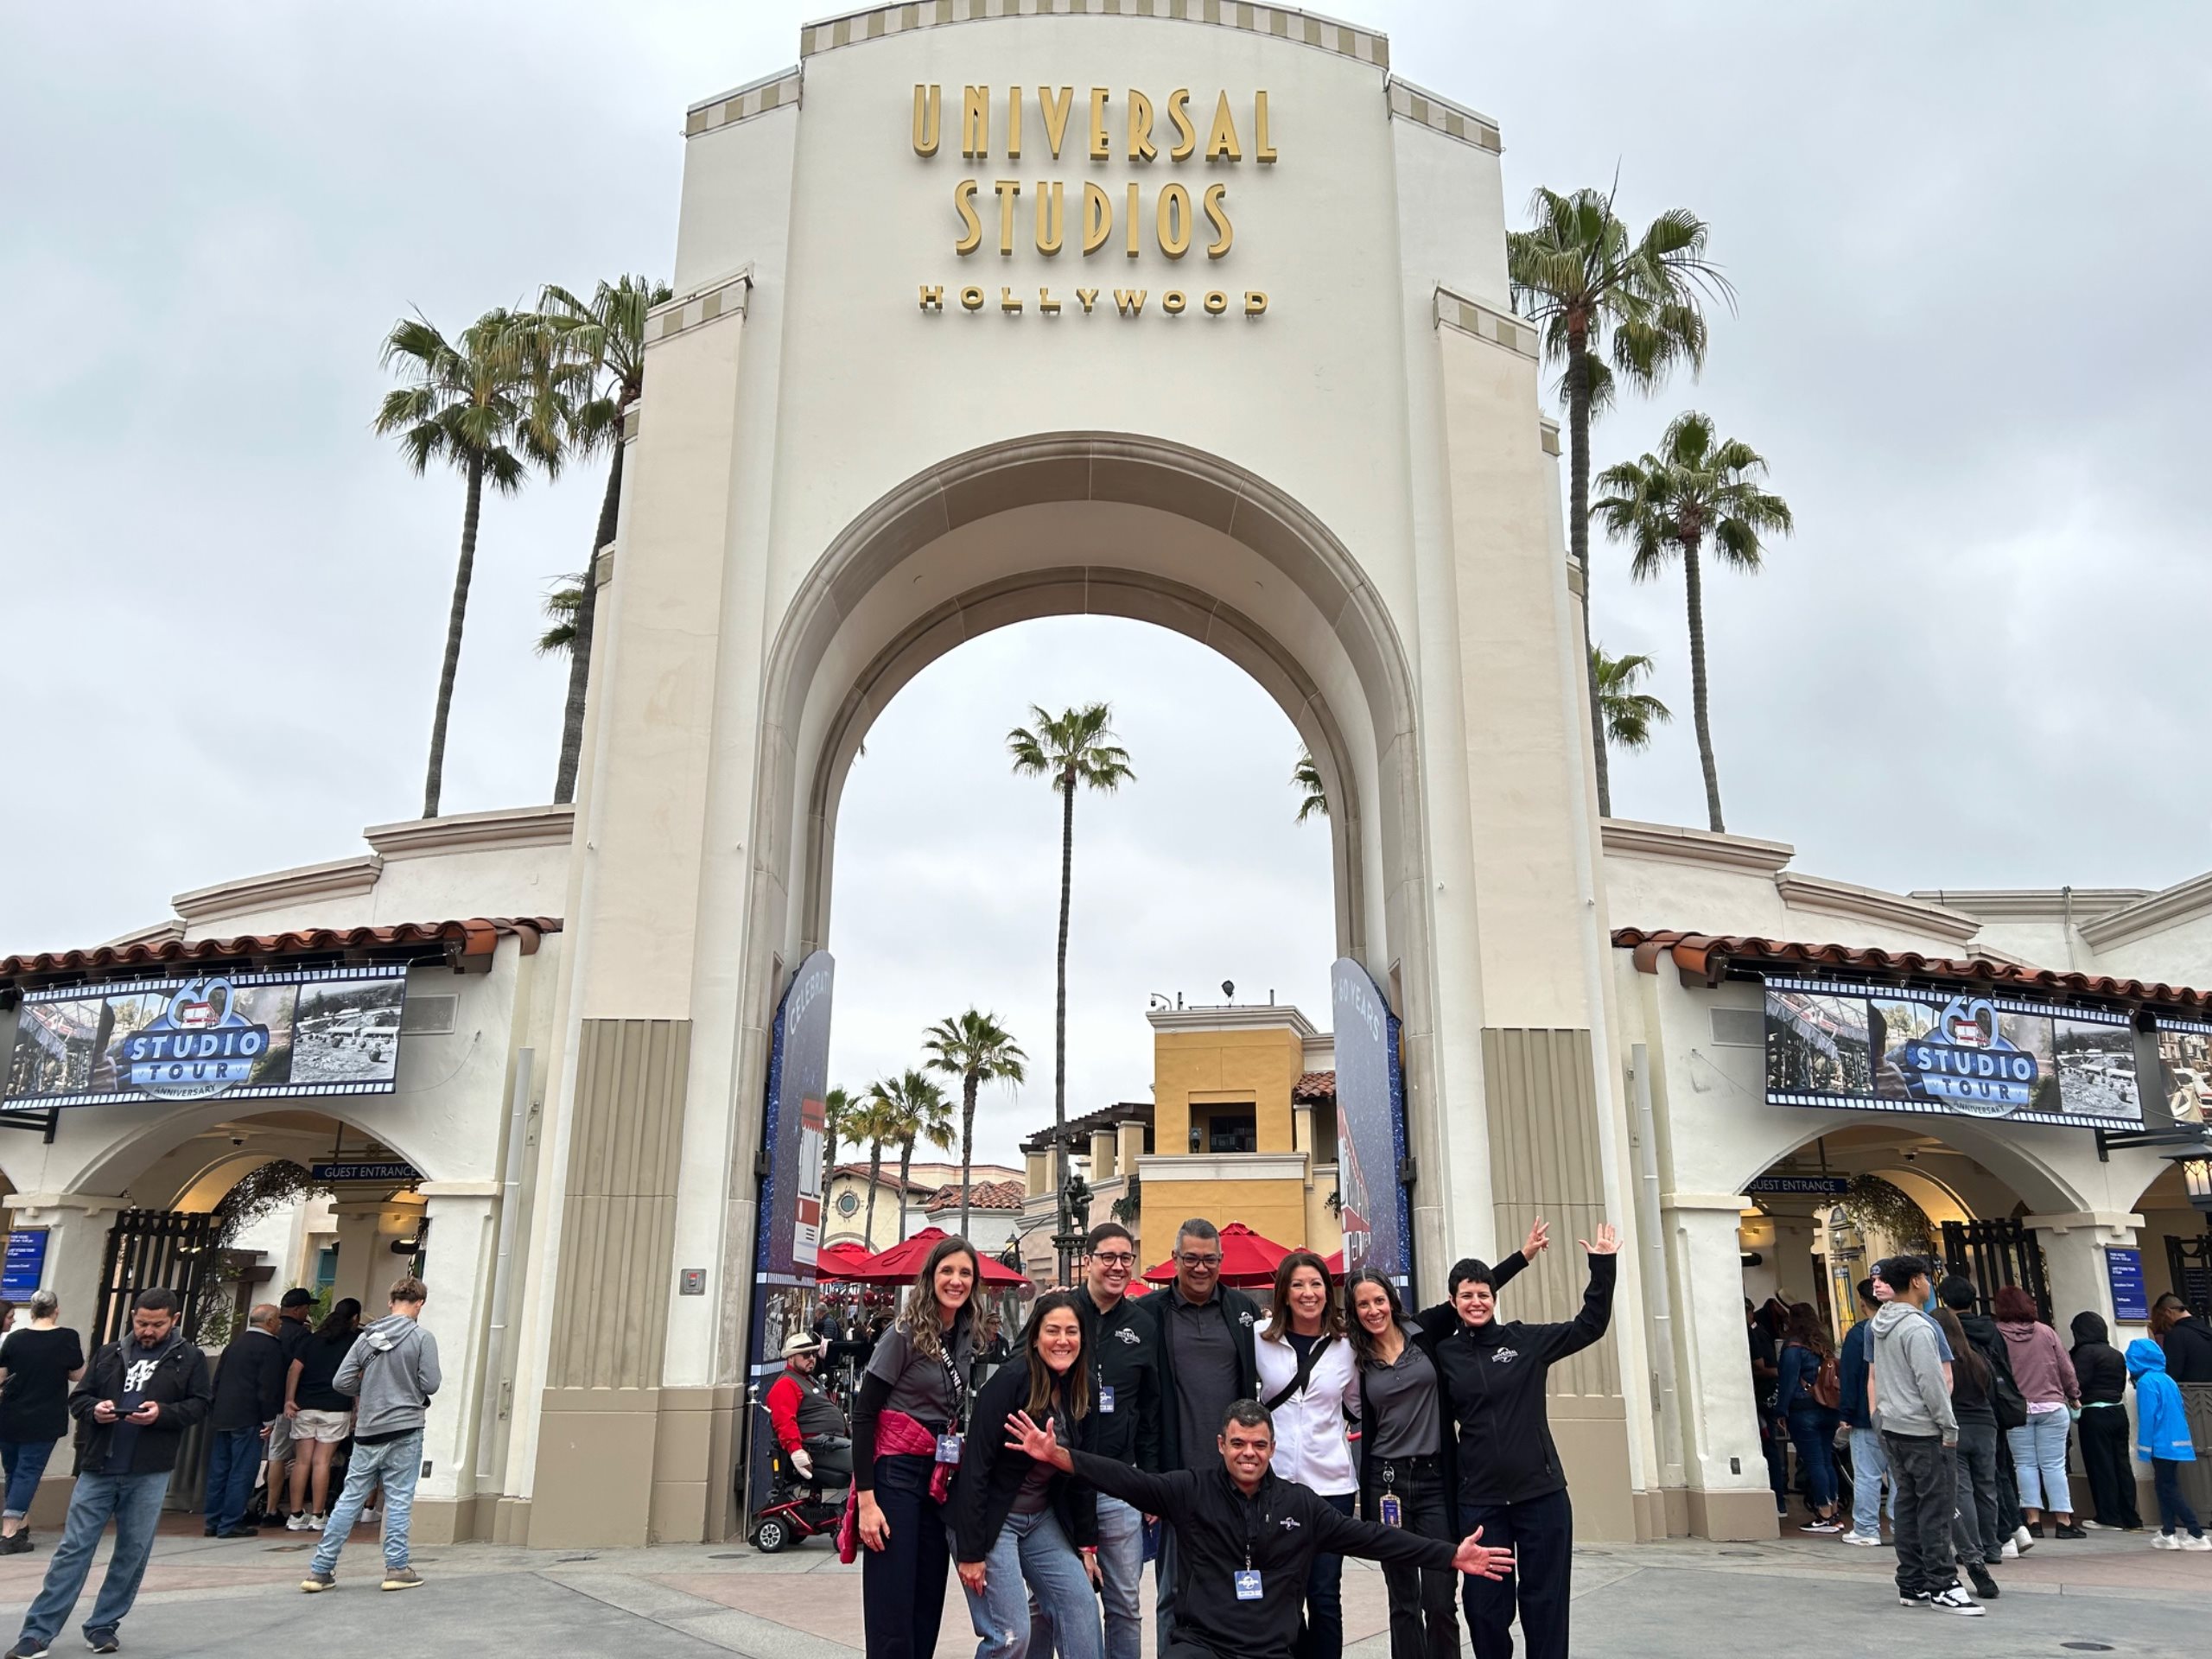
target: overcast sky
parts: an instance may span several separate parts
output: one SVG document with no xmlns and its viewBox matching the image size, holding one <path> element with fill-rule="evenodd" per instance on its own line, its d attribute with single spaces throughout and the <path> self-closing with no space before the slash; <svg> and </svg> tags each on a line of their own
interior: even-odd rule
<svg viewBox="0 0 2212 1659">
<path fill-rule="evenodd" d="M 1716 572 L 1707 584 L 1716 741 L 1731 829 L 1796 842 L 1800 869 L 1880 886 L 2164 885 L 2212 865 L 2203 651 L 2212 599 L 2202 496 L 2212 21 L 2201 6 L 1338 3 L 1390 33 L 1398 71 L 1502 122 L 1508 198 L 1613 179 L 1632 221 L 1678 204 L 1707 216 L 1742 310 L 1715 320 L 1709 368 L 1599 425 L 1598 465 L 1642 451 L 1675 411 L 1695 405 L 1764 454 L 1800 526 L 1756 581 Z M 371 430 L 381 335 L 414 306 L 450 330 L 541 285 L 670 268 L 686 103 L 789 65 L 806 5 L 149 5 L 0 10 L 0 298 L 16 330 L 0 415 L 0 685 L 13 716 L 0 826 L 0 951 L 89 944 L 162 916 L 176 890 L 359 850 L 359 827 L 416 812 L 461 495 L 450 475 L 416 480 Z M 851 1084 L 911 1059 L 920 1025 L 969 1001 L 997 1007 L 1030 1050 L 1032 1084 L 986 1106 L 983 1150 L 1000 1154 L 1050 1115 L 1056 823 L 1048 791 L 1006 777 L 1001 737 L 1028 701 L 1113 700 L 1141 782 L 1079 806 L 1070 1110 L 1145 1095 L 1147 991 L 1324 1002 L 1331 936 L 1325 831 L 1289 823 L 1294 735 L 1256 688 L 1198 646 L 1131 625 L 1070 620 L 1014 629 L 943 660 L 901 694 L 853 775 L 837 849 L 838 1074 Z M 602 481 L 598 470 L 487 505 L 448 766 L 450 812 L 546 799 L 557 744 L 562 671 L 531 653 L 548 580 L 582 564 Z M 1613 774 L 1622 816 L 1701 824 L 1678 580 L 1637 588 L 1601 544 L 1593 607 L 1604 645 L 1654 653 L 1678 723 Z"/>
</svg>

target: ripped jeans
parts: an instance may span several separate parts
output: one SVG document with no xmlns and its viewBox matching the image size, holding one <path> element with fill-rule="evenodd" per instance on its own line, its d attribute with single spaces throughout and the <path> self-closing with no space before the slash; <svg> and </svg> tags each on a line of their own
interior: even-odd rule
<svg viewBox="0 0 2212 1659">
<path fill-rule="evenodd" d="M 986 1558 L 986 1591 L 981 1595 L 963 1588 L 978 1641 L 977 1659 L 1049 1659 L 1056 1643 L 1061 1659 L 1102 1659 L 1102 1633 L 1097 1602 L 1078 1553 L 1065 1535 L 1051 1510 L 1031 1515 L 1009 1514 Z M 1032 1595 L 1050 1630 L 1039 1629 L 1033 1644 Z"/>
</svg>

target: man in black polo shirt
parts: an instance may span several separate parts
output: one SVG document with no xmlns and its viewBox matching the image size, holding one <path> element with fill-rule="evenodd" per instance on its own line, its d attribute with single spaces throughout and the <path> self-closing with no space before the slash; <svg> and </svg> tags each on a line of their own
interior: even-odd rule
<svg viewBox="0 0 2212 1659">
<path fill-rule="evenodd" d="M 1106 1222 L 1093 1229 L 1086 1240 L 1083 1288 L 1076 1297 L 1090 1376 L 1090 1411 L 1085 1423 L 1084 1450 L 1148 1471 L 1160 1469 L 1160 1339 L 1155 1328 L 1125 1293 L 1137 1262 L 1132 1235 L 1118 1223 Z M 1096 1501 L 1097 1560 L 1101 1573 L 1105 1659 L 1139 1659 L 1141 1646 L 1141 1581 L 1144 1554 L 1140 1513 L 1121 1499 L 1101 1494 Z"/>
<path fill-rule="evenodd" d="M 1230 1403 L 1256 1397 L 1259 1391 L 1254 1345 L 1259 1306 L 1243 1293 L 1218 1285 L 1223 1249 L 1218 1230 L 1210 1221 L 1193 1217 L 1179 1228 L 1174 1260 L 1177 1274 L 1167 1290 L 1147 1296 L 1139 1309 L 1157 1339 L 1160 1385 L 1157 1414 L 1160 1471 L 1170 1471 L 1211 1464 L 1205 1450 Z M 1173 1637 L 1177 1592 L 1176 1535 L 1171 1528 L 1163 1531 L 1155 1567 L 1158 1649 L 1164 1655 Z"/>
<path fill-rule="evenodd" d="M 1299 1636 L 1308 1575 L 1315 1555 L 1327 1552 L 1496 1579 L 1510 1569 L 1510 1552 L 1484 1548 L 1478 1532 L 1455 1545 L 1408 1530 L 1344 1516 L 1312 1489 L 1272 1474 L 1274 1442 L 1270 1414 L 1255 1400 L 1241 1398 L 1225 1408 L 1217 1440 L 1219 1459 L 1211 1468 L 1154 1474 L 1085 1452 L 1059 1446 L 1052 1429 L 1018 1412 L 1003 1425 L 1008 1448 L 1072 1473 L 1101 1491 L 1164 1517 L 1166 1535 L 1176 1538 L 1179 1586 L 1176 1633 L 1160 1650 L 1160 1659 L 1291 1659 Z"/>
</svg>

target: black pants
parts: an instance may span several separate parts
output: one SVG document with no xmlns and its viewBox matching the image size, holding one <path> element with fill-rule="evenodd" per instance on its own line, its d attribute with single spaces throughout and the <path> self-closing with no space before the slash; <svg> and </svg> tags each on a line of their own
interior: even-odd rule
<svg viewBox="0 0 2212 1659">
<path fill-rule="evenodd" d="M 2137 1503 L 2126 1411 L 2123 1405 L 2100 1405 L 2083 1409 L 2077 1424 L 2081 1452 L 2094 1498 L 2094 1517 L 2102 1527 L 2138 1529 L 2142 1524 Z"/>
<path fill-rule="evenodd" d="M 1338 1554 L 1316 1554 L 1310 1566 L 1305 1592 L 1305 1619 L 1294 1650 L 1295 1659 L 1341 1659 L 1344 1633 L 1341 1594 L 1343 1557 Z M 1324 1501 L 1348 1517 L 1354 1510 L 1354 1494 L 1322 1495 Z"/>
<path fill-rule="evenodd" d="M 1488 1505 L 1460 1503 L 1459 1524 L 1469 1535 L 1480 1528 L 1484 1546 L 1514 1549 L 1516 1567 L 1501 1580 L 1465 1579 L 1463 1602 L 1477 1659 L 1512 1659 L 1514 1649 L 1510 1629 L 1517 1608 L 1530 1659 L 1567 1659 L 1573 1522 L 1568 1494 L 1564 1490 L 1521 1503 Z"/>
<path fill-rule="evenodd" d="M 1895 1494 L 1894 1541 L 1898 1560 L 1895 1579 L 1901 1596 L 1916 1596 L 1937 1593 L 1957 1582 L 1952 1541 L 1952 1526 L 1958 1499 L 1954 1454 L 1936 1436 L 1910 1437 L 1884 1432 L 1883 1441 L 1891 1471 Z"/>
<path fill-rule="evenodd" d="M 1459 1645 L 1455 1593 L 1459 1574 L 1452 1571 L 1385 1564 L 1383 1569 L 1389 1603 L 1391 1659 L 1458 1659 Z M 1440 1459 L 1433 1456 L 1412 1459 L 1374 1459 L 1371 1482 L 1363 1489 L 1363 1512 L 1367 1520 L 1381 1522 L 1380 1497 L 1386 1492 L 1396 1495 L 1402 1507 L 1402 1525 L 1407 1531 L 1457 1544 L 1452 1532 Z"/>
<path fill-rule="evenodd" d="M 849 1438 L 822 1436 L 803 1441 L 815 1471 L 809 1484 L 824 1494 L 842 1491 L 851 1483 L 853 1456 Z"/>
<path fill-rule="evenodd" d="M 2006 1534 L 2000 1532 L 1996 1480 L 1996 1447 L 1999 1438 L 1993 1416 L 1976 1420 L 1962 1419 L 1959 1424 L 1960 1440 L 1954 1460 L 1957 1506 L 1952 1529 L 1957 1560 L 1965 1564 L 1995 1563 Z"/>
<path fill-rule="evenodd" d="M 867 1659 L 931 1659 L 938 1640 L 950 1553 L 944 1509 L 928 1495 L 934 1459 L 921 1456 L 881 1455 L 874 1460 L 874 1494 L 890 1529 L 884 1550 L 861 1549 Z"/>
</svg>

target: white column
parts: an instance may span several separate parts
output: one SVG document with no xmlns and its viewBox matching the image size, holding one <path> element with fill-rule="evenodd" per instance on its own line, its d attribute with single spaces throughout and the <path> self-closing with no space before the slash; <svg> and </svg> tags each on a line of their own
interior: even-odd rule
<svg viewBox="0 0 2212 1659">
<path fill-rule="evenodd" d="M 1776 1519 L 1759 1438 L 1744 1318 L 1738 1219 L 1745 1201 L 1738 1194 L 1664 1193 L 1660 1197 L 1675 1317 L 1676 1373 L 1691 1529 L 1697 1535 L 1726 1540 L 1775 1537 Z"/>
<path fill-rule="evenodd" d="M 124 1198 L 77 1193 L 22 1193 L 11 1201 L 16 1229 L 43 1229 L 48 1234 L 42 1285 L 58 1296 L 60 1324 L 79 1332 L 88 1360 L 98 1343 L 94 1325 L 99 1312 L 101 1276 L 109 1233 L 116 1216 L 129 1205 Z M 66 1447 L 59 1449 L 41 1483 L 29 1510 L 32 1525 L 43 1529 L 59 1527 L 73 1483 Z"/>
<path fill-rule="evenodd" d="M 350 1297 L 360 1302 L 365 1322 L 380 1317 L 388 1310 L 388 1288 L 405 1265 L 405 1259 L 390 1250 L 391 1243 L 413 1235 L 422 1215 L 422 1201 L 408 1192 L 375 1198 L 340 1197 L 330 1205 L 335 1224 L 338 1254 L 331 1303 Z"/>
<path fill-rule="evenodd" d="M 2021 1224 L 2036 1231 L 2041 1244 L 2052 1303 L 2053 1323 L 2063 1344 L 2070 1344 L 2069 1322 L 2075 1314 L 2088 1310 L 2101 1316 L 2111 1331 L 2113 1345 L 2124 1350 L 2128 1340 L 2148 1332 L 2147 1324 L 2133 1324 L 2122 1328 L 2115 1318 L 2103 1249 L 2134 1246 L 2145 1219 L 2136 1213 L 2100 1211 L 2025 1217 Z"/>
<path fill-rule="evenodd" d="M 484 1325 L 495 1257 L 499 1184 L 495 1182 L 424 1182 L 418 1190 L 427 1202 L 426 1217 L 429 1228 L 425 1264 L 429 1297 L 421 1317 L 424 1331 L 437 1341 L 442 1382 L 427 1419 L 423 1457 L 429 1468 L 418 1488 L 423 1500 L 457 1502 L 472 1497 L 484 1379 Z"/>
</svg>

